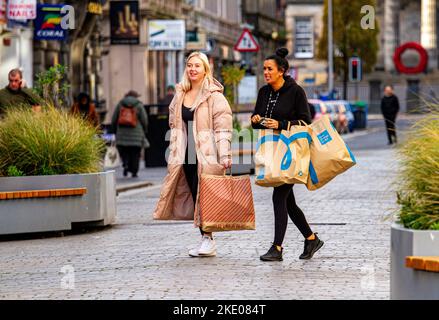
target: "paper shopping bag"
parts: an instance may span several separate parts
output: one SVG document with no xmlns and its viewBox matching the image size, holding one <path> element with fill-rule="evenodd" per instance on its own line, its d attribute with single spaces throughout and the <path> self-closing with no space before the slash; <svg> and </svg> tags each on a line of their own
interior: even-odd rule
<svg viewBox="0 0 439 320">
<path fill-rule="evenodd" d="M 260 129 L 258 133 L 258 140 L 254 157 L 256 180 L 256 184 L 261 186 L 270 187 L 274 187 L 282 185 L 284 183 L 278 177 L 274 177 L 272 171 L 274 166 L 275 152 L 276 152 L 280 134 L 279 130 Z"/>
<path fill-rule="evenodd" d="M 307 188 L 310 190 L 315 190 L 322 187 L 338 175 L 344 172 L 356 164 L 355 158 L 351 151 L 333 126 L 328 116 L 324 115 L 322 118 L 310 125 L 312 129 L 312 142 L 310 148 L 310 156 L 309 175 L 307 183 Z"/>
<path fill-rule="evenodd" d="M 224 176 L 202 174 L 200 179 L 199 202 L 200 226 L 204 232 L 232 231 L 233 230 L 255 230 L 255 213 L 251 185 L 250 179 L 249 175 L 235 176 L 222 175 Z"/>
<path fill-rule="evenodd" d="M 310 155 L 309 146 L 311 142 L 311 129 L 307 126 L 293 126 L 287 130 L 283 130 L 278 134 L 261 133 L 255 157 L 256 173 L 256 184 L 262 186 L 269 187 L 278 186 L 282 184 L 306 184 L 308 178 Z"/>
</svg>

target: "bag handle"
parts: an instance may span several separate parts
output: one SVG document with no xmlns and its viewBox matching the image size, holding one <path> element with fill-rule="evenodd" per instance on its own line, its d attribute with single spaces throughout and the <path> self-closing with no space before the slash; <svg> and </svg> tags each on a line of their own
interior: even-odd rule
<svg viewBox="0 0 439 320">
<path fill-rule="evenodd" d="M 225 170 L 224 171 L 223 176 L 227 176 L 225 175 L 232 177 L 232 168 L 230 168 Z M 227 171 L 230 171 L 230 174 L 227 173 Z"/>
<path fill-rule="evenodd" d="M 310 126 L 303 120 L 297 120 L 299 123 L 300 124 L 304 126 Z M 291 127 L 291 121 L 288 121 L 287 131 L 290 131 Z"/>
</svg>

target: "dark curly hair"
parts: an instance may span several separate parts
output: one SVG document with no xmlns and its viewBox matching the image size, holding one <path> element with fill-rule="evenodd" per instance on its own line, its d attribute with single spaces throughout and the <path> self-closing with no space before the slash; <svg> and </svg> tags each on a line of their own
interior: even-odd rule
<svg viewBox="0 0 439 320">
<path fill-rule="evenodd" d="M 264 60 L 274 60 L 279 70 L 281 70 L 284 72 L 283 76 L 284 78 L 288 77 L 287 73 L 289 69 L 289 64 L 286 58 L 289 52 L 286 48 L 281 48 L 277 49 L 274 55 L 271 55 Z"/>
</svg>

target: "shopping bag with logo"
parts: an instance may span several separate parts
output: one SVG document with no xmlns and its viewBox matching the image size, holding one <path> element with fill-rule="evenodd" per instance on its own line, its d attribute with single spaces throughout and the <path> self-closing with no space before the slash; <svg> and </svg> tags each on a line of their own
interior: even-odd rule
<svg viewBox="0 0 439 320">
<path fill-rule="evenodd" d="M 112 145 L 108 147 L 107 148 L 106 153 L 104 159 L 104 167 L 108 169 L 113 169 L 118 167 L 121 166 L 122 162 L 118 151 L 113 142 Z"/>
<path fill-rule="evenodd" d="M 257 151 L 255 156 L 256 176 L 256 184 L 262 186 L 269 187 L 278 186 L 282 184 L 306 184 L 308 178 L 310 155 L 309 146 L 311 142 L 311 128 L 307 126 L 291 126 L 286 130 L 282 130 L 279 134 L 273 133 L 271 135 L 267 132 L 263 133 L 258 142 Z"/>
<path fill-rule="evenodd" d="M 312 129 L 312 142 L 310 148 L 310 156 L 309 175 L 307 183 L 307 188 L 310 190 L 315 190 L 322 187 L 338 175 L 344 172 L 356 164 L 355 158 L 351 151 L 333 126 L 328 116 L 324 115 L 322 118 L 310 125 Z"/>
<path fill-rule="evenodd" d="M 233 230 L 255 230 L 255 213 L 251 185 L 250 179 L 249 175 L 236 176 L 222 175 L 224 176 L 202 174 L 200 179 L 199 202 L 200 226 L 204 232 L 232 231 Z"/>
<path fill-rule="evenodd" d="M 275 179 L 272 170 L 274 166 L 273 161 L 274 163 L 275 154 L 280 135 L 280 131 L 276 130 L 262 129 L 258 131 L 258 140 L 256 148 L 256 152 L 254 156 L 256 179 L 256 184 L 261 186 L 274 187 L 281 185 L 282 183 L 279 178 Z"/>
</svg>

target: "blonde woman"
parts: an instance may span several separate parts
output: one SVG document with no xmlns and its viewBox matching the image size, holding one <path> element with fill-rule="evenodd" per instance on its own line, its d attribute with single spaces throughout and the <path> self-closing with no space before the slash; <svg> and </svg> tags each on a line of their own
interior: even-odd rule
<svg viewBox="0 0 439 320">
<path fill-rule="evenodd" d="M 169 107 L 169 124 L 171 132 L 168 161 L 168 173 L 164 180 L 160 197 L 154 213 L 154 219 L 161 220 L 194 220 L 195 227 L 200 227 L 199 210 L 199 184 L 201 173 L 217 175 L 223 175 L 226 169 L 231 168 L 232 111 L 223 93 L 223 87 L 213 76 L 207 56 L 199 52 L 192 52 L 186 60 L 186 67 L 182 81 L 176 87 L 176 93 Z M 212 233 L 206 233 L 200 228 L 201 236 L 201 242 L 198 247 L 189 251 L 189 255 L 195 257 L 211 257 L 216 255 L 216 246 Z"/>
</svg>

